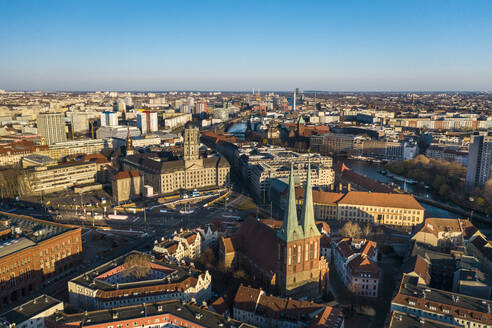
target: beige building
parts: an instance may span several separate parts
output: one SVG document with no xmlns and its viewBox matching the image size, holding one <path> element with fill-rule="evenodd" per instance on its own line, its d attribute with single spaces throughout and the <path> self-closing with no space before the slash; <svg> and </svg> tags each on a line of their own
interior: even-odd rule
<svg viewBox="0 0 492 328">
<path fill-rule="evenodd" d="M 338 204 L 336 203 L 345 195 L 342 193 L 331 192 L 316 190 L 312 190 L 314 210 L 315 220 L 320 221 L 332 220 L 336 220 L 338 216 L 337 211 Z M 304 195 L 305 191 L 303 187 L 295 187 L 296 202 L 298 209 L 302 208 L 304 201 Z M 281 207 L 284 209 L 286 205 L 287 201 L 287 189 L 283 195 Z"/>
<path fill-rule="evenodd" d="M 100 153 L 103 149 L 108 148 L 112 148 L 112 143 L 110 140 L 94 139 L 89 139 L 87 140 L 79 140 L 56 143 L 49 146 L 48 155 L 49 156 L 57 160 L 60 160 L 67 156 L 71 155 L 80 154 L 93 154 Z"/>
<path fill-rule="evenodd" d="M 117 203 L 125 201 L 132 200 L 136 198 L 141 197 L 144 183 L 142 175 L 136 170 L 129 171 L 118 172 L 114 177 L 112 181 L 113 200 Z"/>
<path fill-rule="evenodd" d="M 184 148 L 182 160 L 161 162 L 159 159 L 150 158 L 140 154 L 128 156 L 123 160 L 123 165 L 125 170 L 138 170 L 144 177 L 146 183 L 154 188 L 158 193 L 173 193 L 184 189 L 188 190 L 202 188 L 218 186 L 222 186 L 229 181 L 230 166 L 226 159 L 222 157 L 199 158 L 199 130 L 190 123 L 186 127 L 184 133 Z"/>
<path fill-rule="evenodd" d="M 353 221 L 363 223 L 370 223 L 399 226 L 410 226 L 417 225 L 423 222 L 424 214 L 424 209 L 411 194 L 399 194 L 351 191 L 346 194 L 338 203 L 338 220 L 343 221 Z"/>
<path fill-rule="evenodd" d="M 154 244 L 153 253 L 157 256 L 171 262 L 179 262 L 184 259 L 191 260 L 197 260 L 201 252 L 201 248 L 202 238 L 200 232 L 186 230 L 175 233 L 172 240 L 162 240 L 161 242 Z"/>
<path fill-rule="evenodd" d="M 99 153 L 104 149 L 112 148 L 112 144 L 111 140 L 93 139 L 88 140 L 79 140 L 56 143 L 48 146 L 46 145 L 39 145 L 27 140 L 16 141 L 9 145 L 0 147 L 0 166 L 5 166 L 18 165 L 23 157 L 31 155 L 48 156 L 58 161 L 59 161 L 70 155 L 91 154 L 95 154 Z"/>
<path fill-rule="evenodd" d="M 474 235 L 482 235 L 480 231 L 468 220 L 464 219 L 434 218 L 426 218 L 419 230 L 412 236 L 412 240 L 425 245 L 443 250 L 456 248 L 460 246 L 464 246 Z"/>
<path fill-rule="evenodd" d="M 26 179 L 30 187 L 30 191 L 35 194 L 46 193 L 50 193 L 64 190 L 77 185 L 91 184 L 96 182 L 97 168 L 97 164 L 93 162 L 67 162 L 56 165 L 38 166 L 27 170 Z"/>
</svg>

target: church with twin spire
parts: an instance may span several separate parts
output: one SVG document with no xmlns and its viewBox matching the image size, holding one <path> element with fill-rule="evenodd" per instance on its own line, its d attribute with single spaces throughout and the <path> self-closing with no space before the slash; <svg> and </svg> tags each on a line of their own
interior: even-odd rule
<svg viewBox="0 0 492 328">
<path fill-rule="evenodd" d="M 244 221 L 236 235 L 230 238 L 222 238 L 220 245 L 220 253 L 226 267 L 239 268 L 246 270 L 253 279 L 269 291 L 284 296 L 317 298 L 328 288 L 328 276 L 329 270 L 327 260 L 320 255 L 320 243 L 321 235 L 314 219 L 314 214 L 310 168 L 308 166 L 304 203 L 299 216 L 296 205 L 293 167 L 291 166 L 289 182 L 288 203 L 283 220 L 261 220 L 254 218 L 249 218 Z"/>
</svg>

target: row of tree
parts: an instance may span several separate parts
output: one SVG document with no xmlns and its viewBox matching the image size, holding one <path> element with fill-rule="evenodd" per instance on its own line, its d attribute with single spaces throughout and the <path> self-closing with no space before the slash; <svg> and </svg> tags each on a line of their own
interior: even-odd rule
<svg viewBox="0 0 492 328">
<path fill-rule="evenodd" d="M 419 155 L 412 160 L 400 161 L 395 161 L 387 164 L 387 169 L 396 174 L 419 181 L 424 183 L 432 189 L 433 193 L 445 202 L 450 201 L 462 206 L 469 207 L 487 214 L 492 214 L 492 180 L 488 181 L 483 189 L 477 189 L 470 192 L 466 192 L 465 183 L 466 171 L 466 167 L 460 164 L 443 160 L 430 159 L 423 155 Z"/>
</svg>

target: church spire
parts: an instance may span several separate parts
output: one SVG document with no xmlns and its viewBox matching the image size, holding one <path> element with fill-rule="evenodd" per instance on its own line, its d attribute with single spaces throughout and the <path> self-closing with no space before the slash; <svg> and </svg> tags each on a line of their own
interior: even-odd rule
<svg viewBox="0 0 492 328">
<path fill-rule="evenodd" d="M 314 213 L 313 199 L 312 194 L 311 169 L 310 163 L 309 161 L 308 166 L 306 184 L 305 190 L 304 201 L 301 214 L 301 224 L 304 234 L 305 238 L 307 238 L 320 235 L 319 231 L 316 226 L 315 222 Z"/>
<path fill-rule="evenodd" d="M 134 149 L 133 144 L 131 138 L 129 126 L 127 126 L 127 130 L 126 147 L 126 155 L 133 155 L 134 153 Z"/>
<path fill-rule="evenodd" d="M 298 223 L 296 202 L 295 193 L 295 184 L 292 164 L 291 164 L 289 181 L 288 202 L 285 212 L 282 226 L 279 232 L 279 237 L 285 241 L 288 242 L 304 238 L 303 237 L 302 230 Z"/>
</svg>

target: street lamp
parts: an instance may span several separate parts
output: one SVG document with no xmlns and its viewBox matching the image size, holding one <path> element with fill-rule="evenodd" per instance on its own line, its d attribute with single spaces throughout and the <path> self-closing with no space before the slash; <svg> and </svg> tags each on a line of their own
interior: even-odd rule
<svg viewBox="0 0 492 328">
<path fill-rule="evenodd" d="M 473 205 L 472 203 L 474 202 L 474 198 L 473 197 L 469 197 L 469 201 L 471 202 L 470 210 L 471 208 L 470 215 L 470 220 L 472 220 L 473 216 Z"/>
</svg>

